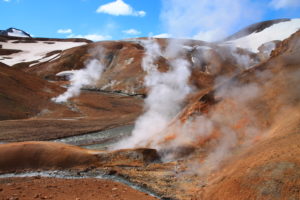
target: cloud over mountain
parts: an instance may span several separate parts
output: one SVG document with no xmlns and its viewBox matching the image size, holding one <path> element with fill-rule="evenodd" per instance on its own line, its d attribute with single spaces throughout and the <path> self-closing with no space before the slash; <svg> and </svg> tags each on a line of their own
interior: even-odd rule
<svg viewBox="0 0 300 200">
<path fill-rule="evenodd" d="M 71 34 L 72 33 L 72 29 L 60 29 L 56 31 L 58 32 L 56 33 L 63 34 Z"/>
<path fill-rule="evenodd" d="M 78 34 L 79 35 L 73 34 L 70 35 L 66 37 L 69 38 L 84 38 L 89 40 L 96 41 L 108 40 L 112 38 L 110 35 L 93 34 L 88 34 L 84 35 Z"/>
<path fill-rule="evenodd" d="M 126 30 L 123 30 L 122 32 L 129 35 L 137 35 L 141 34 L 141 32 L 135 29 L 130 29 Z"/>
<path fill-rule="evenodd" d="M 103 13 L 111 15 L 120 16 L 131 16 L 144 17 L 146 14 L 146 12 L 142 10 L 141 11 L 137 11 L 132 8 L 129 4 L 127 4 L 122 0 L 117 0 L 100 6 L 96 11 L 98 13 Z"/>
</svg>

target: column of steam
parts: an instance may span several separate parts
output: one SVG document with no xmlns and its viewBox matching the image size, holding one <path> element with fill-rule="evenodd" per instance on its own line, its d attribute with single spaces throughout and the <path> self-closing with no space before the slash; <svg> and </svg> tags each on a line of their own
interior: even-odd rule
<svg viewBox="0 0 300 200">
<path fill-rule="evenodd" d="M 157 144 L 164 138 L 163 130 L 166 129 L 170 122 L 181 109 L 181 105 L 187 95 L 191 90 L 188 84 L 188 80 L 190 76 L 189 62 L 183 59 L 178 58 L 171 61 L 169 61 L 170 69 L 166 72 L 160 72 L 157 65 L 155 63 L 158 58 L 167 54 L 169 52 L 162 52 L 159 45 L 153 39 L 149 39 L 142 42 L 146 51 L 142 63 L 142 67 L 146 74 L 144 80 L 144 84 L 148 89 L 148 94 L 145 100 L 145 113 L 139 117 L 135 123 L 135 126 L 131 136 L 117 144 L 112 148 L 114 149 L 144 147 L 160 148 Z"/>
<path fill-rule="evenodd" d="M 79 95 L 82 87 L 87 86 L 91 86 L 95 84 L 101 77 L 104 67 L 104 66 L 100 61 L 96 59 L 92 59 L 87 63 L 86 68 L 80 70 L 74 71 L 74 73 L 71 77 L 70 81 L 70 85 L 65 93 L 62 94 L 57 97 L 51 99 L 55 102 L 58 103 L 62 103 L 66 102 L 71 98 Z"/>
</svg>

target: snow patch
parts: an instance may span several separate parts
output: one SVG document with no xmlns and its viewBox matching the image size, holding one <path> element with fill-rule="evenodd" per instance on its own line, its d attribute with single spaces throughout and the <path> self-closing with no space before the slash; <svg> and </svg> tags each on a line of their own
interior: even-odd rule
<svg viewBox="0 0 300 200">
<path fill-rule="evenodd" d="M 267 28 L 260 32 L 256 32 L 241 38 L 234 40 L 229 41 L 224 44 L 234 45 L 234 46 L 242 48 L 247 49 L 253 52 L 258 53 L 258 48 L 263 44 L 271 41 L 278 40 L 282 41 L 283 40 L 289 37 L 300 29 L 300 19 L 292 19 L 292 20 L 279 23 L 275 24 L 270 27 Z"/>
<path fill-rule="evenodd" d="M 58 54 L 55 54 L 51 56 L 49 56 L 39 60 L 39 63 L 41 63 L 46 62 L 53 61 L 59 58 L 60 56 L 59 57 L 60 53 L 56 53 Z M 30 67 L 35 65 L 38 64 L 38 63 L 33 63 L 35 64 L 31 64 Z"/>
<path fill-rule="evenodd" d="M 56 76 L 70 76 L 74 75 L 74 73 L 78 70 L 68 70 L 66 71 L 62 71 L 56 74 Z"/>
<path fill-rule="evenodd" d="M 101 90 L 105 90 L 109 88 L 112 88 L 117 85 L 121 83 L 120 82 L 115 80 L 111 80 L 109 83 L 101 87 Z"/>
<path fill-rule="evenodd" d="M 125 60 L 125 65 L 130 65 L 132 62 L 133 64 L 134 58 L 128 58 L 130 59 Z"/>
<path fill-rule="evenodd" d="M 63 50 L 87 44 L 84 42 L 67 42 L 53 41 L 53 44 L 49 45 L 50 44 L 46 44 L 42 41 L 39 41 L 35 43 L 13 43 L 17 40 L 9 40 L 11 41 L 4 42 L 0 42 L 0 47 L 2 44 L 2 49 L 15 49 L 20 50 L 23 52 L 15 53 L 8 56 L 12 59 L 8 59 L 6 55 L 0 55 L 0 60 L 5 64 L 11 66 L 21 62 L 31 62 L 33 61 L 44 62 L 58 58 L 59 55 L 57 54 L 50 56 L 46 57 L 47 53 L 53 52 L 54 51 Z"/>
<path fill-rule="evenodd" d="M 25 37 L 29 38 L 29 36 L 25 34 L 24 33 L 23 31 L 15 29 L 12 29 L 12 32 L 7 32 L 8 36 L 19 37 Z"/>
</svg>

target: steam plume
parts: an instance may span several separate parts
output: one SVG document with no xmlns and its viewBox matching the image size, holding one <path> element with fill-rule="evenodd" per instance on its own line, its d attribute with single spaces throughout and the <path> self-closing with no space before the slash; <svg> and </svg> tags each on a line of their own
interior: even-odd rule
<svg viewBox="0 0 300 200">
<path fill-rule="evenodd" d="M 57 103 L 62 103 L 73 97 L 78 96 L 80 93 L 81 88 L 85 86 L 91 86 L 97 82 L 100 78 L 104 68 L 103 64 L 98 60 L 96 59 L 92 59 L 87 63 L 86 68 L 79 70 L 75 71 L 70 80 L 71 84 L 70 86 L 65 93 L 62 94 L 57 97 L 53 98 L 52 100 Z"/>
<path fill-rule="evenodd" d="M 166 72 L 161 72 L 159 71 L 155 62 L 159 57 L 165 55 L 161 51 L 160 47 L 154 40 L 150 39 L 143 42 L 146 50 L 145 57 L 143 58 L 142 67 L 147 74 L 144 80 L 144 84 L 149 90 L 147 98 L 145 100 L 145 113 L 139 117 L 135 124 L 135 127 L 130 138 L 116 145 L 116 148 L 130 148 L 140 146 L 150 146 L 155 146 L 158 141 L 160 141 L 162 135 L 162 131 L 168 126 L 170 122 L 179 111 L 186 96 L 192 90 L 188 84 L 188 80 L 190 75 L 189 64 L 186 60 L 180 58 L 170 61 L 170 69 Z"/>
</svg>

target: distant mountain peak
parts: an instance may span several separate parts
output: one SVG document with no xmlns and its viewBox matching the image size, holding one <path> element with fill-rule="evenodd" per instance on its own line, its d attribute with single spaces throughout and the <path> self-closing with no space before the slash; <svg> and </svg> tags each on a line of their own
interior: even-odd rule
<svg viewBox="0 0 300 200">
<path fill-rule="evenodd" d="M 5 30 L 0 30 L 0 35 L 6 36 L 17 37 L 22 37 L 31 38 L 31 35 L 24 31 L 23 30 L 12 27 L 10 28 L 9 28 Z"/>
</svg>

